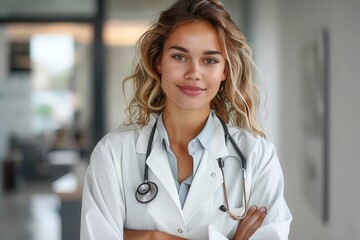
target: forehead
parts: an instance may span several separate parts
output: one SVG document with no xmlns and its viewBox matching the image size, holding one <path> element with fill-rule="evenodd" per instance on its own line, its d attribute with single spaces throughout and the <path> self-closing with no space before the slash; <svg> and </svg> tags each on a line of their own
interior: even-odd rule
<svg viewBox="0 0 360 240">
<path fill-rule="evenodd" d="M 217 29 L 210 23 L 206 21 L 200 20 L 179 25 L 171 31 L 168 37 L 165 42 L 165 49 L 174 45 L 178 45 L 182 47 L 189 48 L 197 48 L 201 49 L 206 48 L 210 48 L 212 50 L 220 50 L 221 48 L 220 40 Z"/>
</svg>

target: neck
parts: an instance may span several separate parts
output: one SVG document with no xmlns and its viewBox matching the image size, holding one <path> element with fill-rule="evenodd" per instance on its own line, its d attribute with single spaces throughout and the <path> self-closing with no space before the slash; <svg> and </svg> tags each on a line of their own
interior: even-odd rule
<svg viewBox="0 0 360 240">
<path fill-rule="evenodd" d="M 198 135 L 201 131 L 205 125 L 208 117 L 211 111 L 176 111 L 178 112 L 169 111 L 165 109 L 163 116 L 163 121 L 169 137 L 170 142 L 176 143 L 180 143 L 186 144 Z"/>
</svg>

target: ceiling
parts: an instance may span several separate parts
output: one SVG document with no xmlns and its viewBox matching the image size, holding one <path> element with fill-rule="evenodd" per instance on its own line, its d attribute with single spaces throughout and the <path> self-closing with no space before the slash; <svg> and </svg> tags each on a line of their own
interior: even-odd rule
<svg viewBox="0 0 360 240">
<path fill-rule="evenodd" d="M 159 12 L 170 6 L 175 0 L 103 0 L 106 1 L 106 22 L 104 30 L 104 39 L 107 44 L 124 45 L 133 44 L 143 31 L 148 28 L 149 24 L 155 20 Z M 25 14 L 38 16 L 42 14 L 71 14 L 75 14 L 91 16 L 94 12 L 96 0 L 3 0 L 0 3 L 0 16 L 11 16 L 13 13 L 18 15 Z M 92 32 L 91 27 L 86 24 L 65 24 L 60 23 L 56 24 L 43 24 L 39 25 L 35 24 L 13 24 L 6 28 L 6 36 L 10 39 L 28 39 L 36 32 L 45 34 L 58 33 L 69 34 L 75 37 L 78 41 L 85 42 L 90 42 L 92 38 Z M 231 14 L 235 22 L 241 22 L 241 0 L 222 0 L 222 1 Z"/>
<path fill-rule="evenodd" d="M 0 0 L 0 17 L 5 17 L 15 15 L 40 15 L 59 14 L 66 15 L 70 14 L 85 15 L 91 16 L 95 12 L 97 0 Z M 106 17 L 109 19 L 143 20 L 148 21 L 154 18 L 157 13 L 171 5 L 176 0 L 104 0 L 106 5 Z M 235 18 L 240 9 L 240 5 L 243 0 L 222 0 L 225 6 Z"/>
</svg>

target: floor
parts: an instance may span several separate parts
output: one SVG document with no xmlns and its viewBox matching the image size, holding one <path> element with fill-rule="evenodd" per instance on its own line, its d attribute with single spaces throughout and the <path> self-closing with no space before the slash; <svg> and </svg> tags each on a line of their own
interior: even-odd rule
<svg viewBox="0 0 360 240">
<path fill-rule="evenodd" d="M 60 202 L 56 195 L 51 192 L 51 181 L 38 181 L 26 183 L 20 190 L 14 192 L 0 194 L 0 240 L 61 240 L 61 222 L 59 212 Z"/>
</svg>

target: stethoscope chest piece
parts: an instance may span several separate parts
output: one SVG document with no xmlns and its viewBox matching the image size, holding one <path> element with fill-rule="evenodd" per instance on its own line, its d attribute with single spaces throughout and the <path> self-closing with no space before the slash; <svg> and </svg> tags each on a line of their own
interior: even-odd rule
<svg viewBox="0 0 360 240">
<path fill-rule="evenodd" d="M 153 200 L 156 196 L 158 192 L 158 188 L 156 184 L 153 182 L 145 182 L 139 185 L 135 194 L 136 199 L 141 203 L 147 203 Z"/>
</svg>

